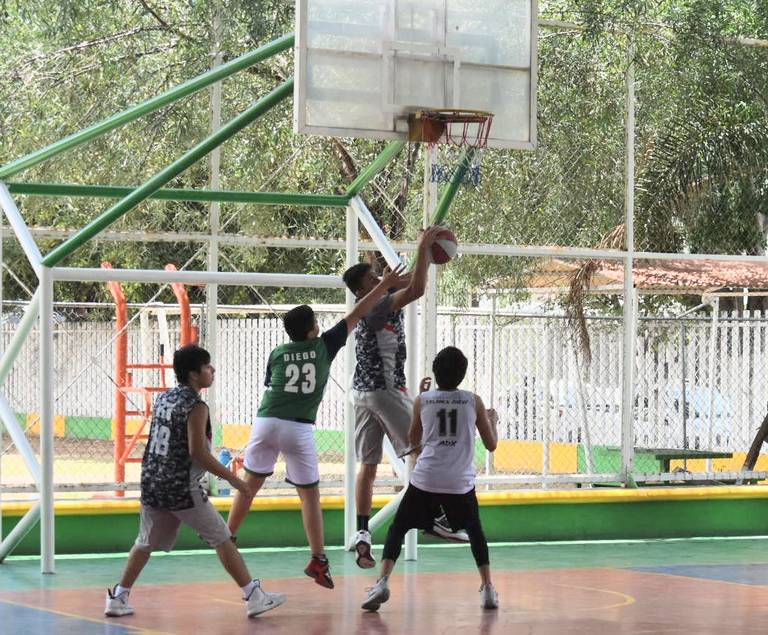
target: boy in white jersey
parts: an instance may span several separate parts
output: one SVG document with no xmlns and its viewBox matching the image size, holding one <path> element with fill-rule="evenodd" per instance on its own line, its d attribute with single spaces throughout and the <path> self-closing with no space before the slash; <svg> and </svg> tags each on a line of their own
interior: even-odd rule
<svg viewBox="0 0 768 635">
<path fill-rule="evenodd" d="M 409 437 L 410 445 L 420 452 L 407 489 L 388 532 L 382 556 L 381 574 L 361 608 L 375 612 L 390 596 L 388 580 L 400 552 L 404 537 L 410 529 L 431 527 L 437 509 L 442 507 L 453 529 L 466 529 L 481 579 L 481 606 L 486 609 L 498 608 L 498 596 L 491 582 L 488 547 L 481 525 L 474 486 L 475 472 L 474 466 L 475 430 L 479 433 L 485 447 L 491 452 L 497 447 L 496 414 L 492 409 L 487 412 L 479 395 L 457 388 L 466 375 L 467 359 L 457 347 L 446 347 L 434 359 L 432 368 L 437 385 L 437 390 L 429 390 L 429 377 L 422 381 L 421 394 L 415 399 Z"/>
</svg>

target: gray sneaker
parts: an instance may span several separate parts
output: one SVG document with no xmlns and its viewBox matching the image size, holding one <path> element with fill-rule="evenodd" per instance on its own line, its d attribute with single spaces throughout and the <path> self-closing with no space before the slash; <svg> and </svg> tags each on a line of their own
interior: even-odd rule
<svg viewBox="0 0 768 635">
<path fill-rule="evenodd" d="M 373 611 L 377 611 L 380 607 L 380 605 L 384 603 L 389 599 L 390 595 L 387 578 L 380 578 L 373 587 L 367 589 L 368 592 L 368 596 L 366 600 L 361 606 L 362 610 Z"/>
<path fill-rule="evenodd" d="M 117 586 L 110 589 L 107 590 L 107 595 L 105 601 L 105 608 L 104 615 L 110 617 L 119 617 L 134 614 L 134 609 L 128 602 L 128 593 L 126 592 L 117 595 L 115 593 Z"/>
<path fill-rule="evenodd" d="M 278 607 L 286 601 L 286 595 L 283 593 L 273 593 L 265 592 L 261 587 L 259 580 L 254 580 L 256 586 L 247 599 L 247 616 L 250 618 Z"/>
<path fill-rule="evenodd" d="M 482 585 L 480 589 L 481 599 L 481 607 L 484 609 L 498 609 L 498 595 L 492 583 L 487 585 Z"/>
</svg>

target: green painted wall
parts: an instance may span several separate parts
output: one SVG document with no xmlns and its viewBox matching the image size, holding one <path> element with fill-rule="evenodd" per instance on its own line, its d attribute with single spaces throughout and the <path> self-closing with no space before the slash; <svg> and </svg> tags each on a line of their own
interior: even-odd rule
<svg viewBox="0 0 768 635">
<path fill-rule="evenodd" d="M 594 473 L 615 473 L 621 471 L 621 448 L 606 446 L 593 446 L 592 450 L 593 466 Z M 661 462 L 652 455 L 636 451 L 634 459 L 634 471 L 641 473 L 657 473 L 661 471 Z M 583 445 L 578 445 L 577 450 L 578 473 L 587 473 L 586 467 L 585 450 Z"/>
<path fill-rule="evenodd" d="M 111 419 L 102 417 L 76 416 L 67 416 L 65 419 L 65 438 L 71 438 L 88 439 L 111 440 Z"/>
<path fill-rule="evenodd" d="M 703 536 L 765 535 L 768 531 L 768 504 L 765 499 L 724 499 L 719 498 L 687 501 L 647 501 L 612 503 L 505 505 L 481 506 L 481 516 L 488 541 L 543 541 L 621 539 L 648 539 Z M 135 539 L 138 528 L 138 516 L 134 514 L 101 514 L 97 515 L 59 515 L 56 520 L 57 553 L 127 551 Z M 237 543 L 243 547 L 266 546 L 302 546 L 306 544 L 299 510 L 286 511 L 252 512 L 241 529 Z M 326 510 L 325 515 L 327 544 L 341 544 L 343 532 L 343 510 Z M 15 553 L 20 554 L 34 554 L 39 552 L 39 529 L 28 534 Z M 186 528 L 180 532 L 177 548 L 203 547 L 198 537 Z M 7 535 L 19 518 L 3 515 L 3 535 Z M 385 533 L 383 529 L 375 534 L 376 543 L 383 543 Z"/>
</svg>

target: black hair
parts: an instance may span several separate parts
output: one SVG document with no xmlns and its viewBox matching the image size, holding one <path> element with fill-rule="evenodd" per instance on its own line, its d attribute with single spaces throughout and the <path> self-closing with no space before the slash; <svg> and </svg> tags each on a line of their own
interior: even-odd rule
<svg viewBox="0 0 768 635">
<path fill-rule="evenodd" d="M 362 282 L 367 273 L 372 269 L 372 265 L 368 263 L 359 263 L 347 269 L 342 276 L 344 282 L 350 291 L 356 294 L 362 287 Z"/>
<path fill-rule="evenodd" d="M 283 318 L 283 323 L 286 331 L 292 341 L 305 341 L 312 330 L 315 326 L 315 315 L 313 309 L 307 305 L 300 305 L 288 311 Z"/>
<path fill-rule="evenodd" d="M 468 363 L 467 359 L 460 349 L 452 346 L 448 346 L 440 351 L 433 360 L 432 368 L 438 388 L 444 390 L 451 390 L 456 388 L 463 380 L 467 371 Z"/>
<path fill-rule="evenodd" d="M 189 384 L 189 376 L 191 372 L 200 372 L 203 365 L 210 363 L 211 359 L 210 355 L 208 351 L 196 345 L 188 345 L 175 350 L 173 358 L 173 366 L 178 384 Z"/>
</svg>

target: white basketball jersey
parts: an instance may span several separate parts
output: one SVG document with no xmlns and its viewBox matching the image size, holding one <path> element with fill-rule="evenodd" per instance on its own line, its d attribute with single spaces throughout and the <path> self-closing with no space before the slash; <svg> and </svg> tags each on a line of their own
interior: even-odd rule
<svg viewBox="0 0 768 635">
<path fill-rule="evenodd" d="M 475 469 L 474 465 L 476 418 L 475 394 L 461 390 L 444 391 L 432 390 L 421 394 L 422 449 L 410 478 L 411 483 L 418 488 L 432 493 L 463 494 L 468 492 L 474 487 Z"/>
</svg>

